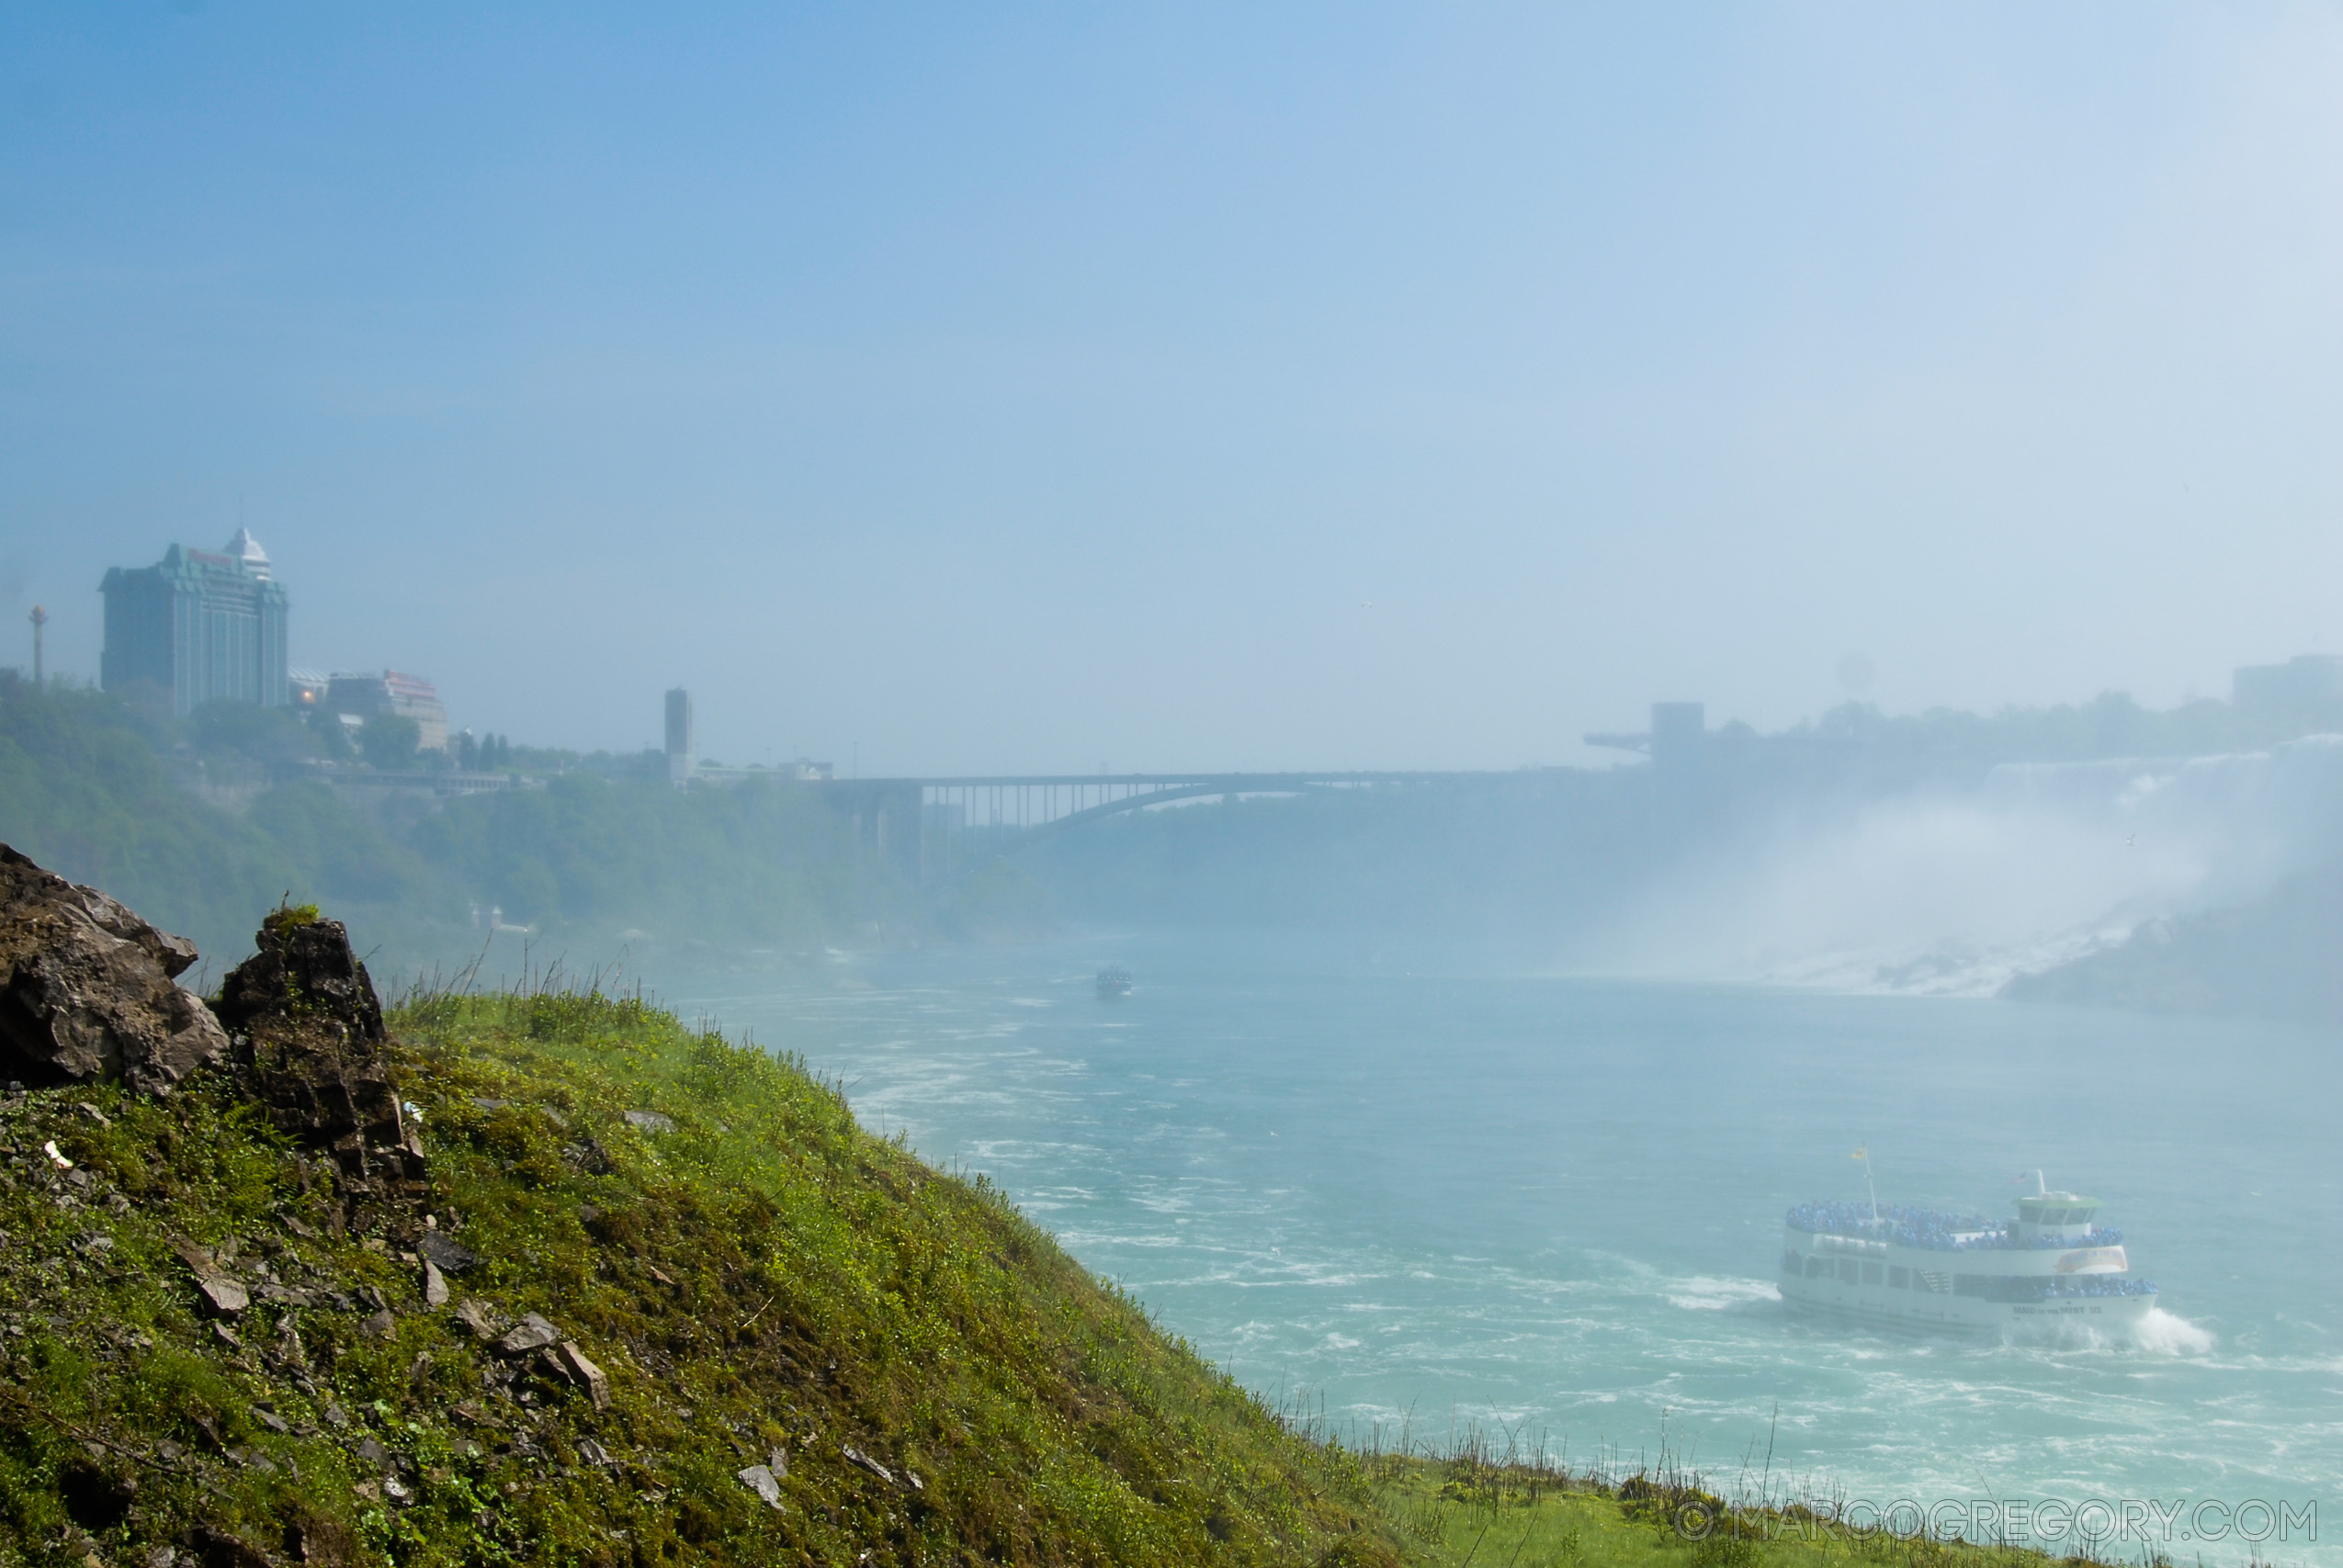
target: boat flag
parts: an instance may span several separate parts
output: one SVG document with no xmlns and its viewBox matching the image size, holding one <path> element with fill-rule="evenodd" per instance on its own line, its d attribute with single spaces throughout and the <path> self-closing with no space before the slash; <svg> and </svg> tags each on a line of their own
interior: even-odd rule
<svg viewBox="0 0 2343 1568">
<path fill-rule="evenodd" d="M 1867 1145 L 1860 1146 L 1849 1156 L 1856 1160 L 1868 1160 Z"/>
</svg>

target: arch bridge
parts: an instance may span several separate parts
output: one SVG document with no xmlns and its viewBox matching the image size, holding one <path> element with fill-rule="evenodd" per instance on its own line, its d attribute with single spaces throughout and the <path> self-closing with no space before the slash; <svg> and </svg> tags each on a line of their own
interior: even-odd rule
<svg viewBox="0 0 2343 1568">
<path fill-rule="evenodd" d="M 906 872 L 924 881 L 1014 852 L 1036 841 L 1114 815 L 1209 796 L 1285 795 L 1336 790 L 1379 790 L 1500 776 L 1464 772 L 1289 772 L 975 776 L 811 781 L 833 807 L 853 818 L 859 841 L 877 853 L 896 859 Z M 969 855 L 967 840 L 979 834 L 984 850 Z"/>
</svg>

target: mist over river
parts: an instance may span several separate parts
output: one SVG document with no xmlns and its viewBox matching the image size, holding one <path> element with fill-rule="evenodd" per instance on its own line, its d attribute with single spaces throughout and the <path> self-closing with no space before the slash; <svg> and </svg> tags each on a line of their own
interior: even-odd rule
<svg viewBox="0 0 2343 1568">
<path fill-rule="evenodd" d="M 2266 1561 L 2342 1562 L 2343 1351 L 2343 1167 L 2333 1128 L 2343 1080 L 2333 1043 L 2280 1025 L 1941 999 L 1475 973 L 1469 959 L 1284 934 L 1088 936 L 1019 946 L 835 956 L 818 974 L 649 977 L 678 1011 L 802 1055 L 844 1085 L 859 1115 L 940 1166 L 988 1172 L 1086 1265 L 1130 1289 L 1163 1323 L 1272 1400 L 1303 1394 L 1338 1427 L 1442 1440 L 1469 1422 L 1517 1429 L 1579 1464 L 1656 1458 L 1663 1441 L 1732 1493 L 1746 1460 L 1755 1484 L 1771 1431 L 1771 1472 L 1864 1498 L 2317 1499 L 2322 1540 L 2264 1543 Z M 2099 1197 L 2164 1303 L 2144 1344 L 1980 1344 L 1819 1326 L 1787 1314 L 1772 1286 L 1784 1207 L 1801 1199 L 1862 1195 L 1858 1145 L 1871 1148 L 1884 1199 L 2006 1213 L 2020 1170 Z M 1129 967 L 1138 989 L 1119 1003 L 1094 996 L 1093 974 L 1109 962 Z M 2172 1544 L 2176 1560 L 2244 1561 L 2235 1540 Z"/>
</svg>

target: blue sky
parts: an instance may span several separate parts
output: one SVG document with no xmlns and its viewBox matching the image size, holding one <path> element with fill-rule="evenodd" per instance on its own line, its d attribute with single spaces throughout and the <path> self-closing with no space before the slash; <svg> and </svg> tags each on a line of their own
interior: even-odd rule
<svg viewBox="0 0 2343 1568">
<path fill-rule="evenodd" d="M 1691 697 L 1770 728 L 1841 701 L 1845 656 L 1864 654 L 1886 707 L 2224 694 L 2231 665 L 2343 645 L 2343 13 L 2329 6 L 777 7 L 300 7 L 20 5 L 0 17 L 0 613 L 48 605 L 53 665 L 95 676 L 101 572 L 252 526 L 292 592 L 297 662 L 413 670 L 438 680 L 458 723 L 582 747 L 651 743 L 664 686 L 696 692 L 704 750 L 731 762 L 810 755 L 879 772 L 1231 766 L 1494 766 L 1590 761 L 1578 733 L 1634 725 L 1652 698 Z"/>
</svg>

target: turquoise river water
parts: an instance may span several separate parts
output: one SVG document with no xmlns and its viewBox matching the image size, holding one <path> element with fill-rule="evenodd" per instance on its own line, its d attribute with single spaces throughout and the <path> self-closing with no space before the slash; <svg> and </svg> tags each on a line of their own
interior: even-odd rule
<svg viewBox="0 0 2343 1568">
<path fill-rule="evenodd" d="M 988 1172 L 1091 1269 L 1126 1286 L 1168 1326 L 1270 1399 L 1308 1407 L 1339 1431 L 1443 1443 L 1472 1426 L 1583 1466 L 1631 1470 L 1668 1454 L 1726 1491 L 1815 1492 L 1878 1504 L 2186 1503 L 2177 1524 L 2136 1527 L 2176 1562 L 2343 1562 L 2343 1159 L 2336 1136 L 2343 1058 L 2327 1040 L 2270 1024 L 1934 999 L 1500 975 L 1298 938 L 1160 935 L 860 956 L 787 976 L 666 977 L 663 998 L 686 1015 L 796 1052 L 845 1087 L 859 1114 L 940 1166 Z M 1871 1149 L 1884 1199 L 2006 1213 L 2020 1170 L 2101 1198 L 2163 1303 L 2141 1343 L 1972 1343 L 1820 1326 L 1787 1312 L 1772 1286 L 1783 1209 L 1800 1199 L 1862 1195 L 1858 1145 Z M 1110 961 L 1130 968 L 1138 988 L 1119 1003 L 1097 998 L 1092 976 Z M 2087 1512 L 2065 1537 L 2032 1538 L 2069 1551 L 2114 1515 Z M 2136 1558 L 2137 1540 L 2106 1539 L 2103 1554 Z M 2282 1530 L 2246 1504 L 2293 1511 Z"/>
</svg>

